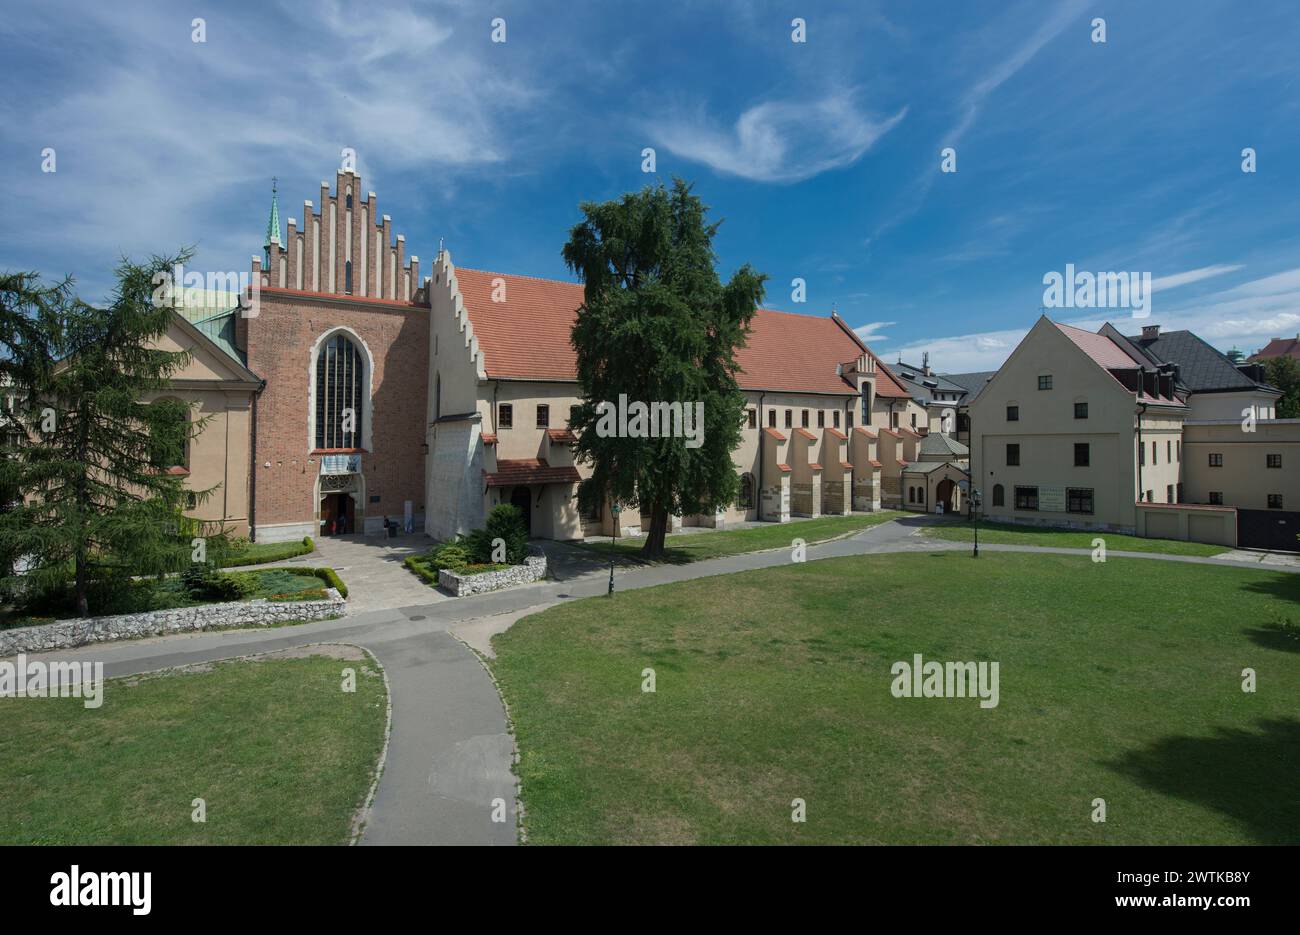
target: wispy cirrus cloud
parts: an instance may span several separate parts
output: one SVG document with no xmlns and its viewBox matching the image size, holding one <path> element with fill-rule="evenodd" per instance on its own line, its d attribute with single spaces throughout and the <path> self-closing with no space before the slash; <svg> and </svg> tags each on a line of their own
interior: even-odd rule
<svg viewBox="0 0 1300 935">
<path fill-rule="evenodd" d="M 1243 268 L 1242 264 L 1217 264 L 1170 275 L 1154 278 L 1151 285 L 1153 291 L 1167 290 L 1234 272 Z"/>
<path fill-rule="evenodd" d="M 866 343 L 888 341 L 888 336 L 882 333 L 882 329 L 891 327 L 898 323 L 895 321 L 871 322 L 853 329 L 856 334 Z"/>
<path fill-rule="evenodd" d="M 907 111 L 906 105 L 889 117 L 872 117 L 859 107 L 850 92 L 835 92 L 819 99 L 796 101 L 765 101 L 744 111 L 730 128 L 723 127 L 702 112 L 691 114 L 673 113 L 648 122 L 646 129 L 656 144 L 685 159 L 704 164 L 720 172 L 759 182 L 788 183 L 800 181 L 827 171 L 852 164 L 903 119 Z"/>
</svg>

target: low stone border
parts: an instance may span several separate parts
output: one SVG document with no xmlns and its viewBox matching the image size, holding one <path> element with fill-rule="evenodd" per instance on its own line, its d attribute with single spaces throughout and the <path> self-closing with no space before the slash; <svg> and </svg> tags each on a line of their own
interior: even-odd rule
<svg viewBox="0 0 1300 935">
<path fill-rule="evenodd" d="M 502 570 L 470 575 L 461 575 L 448 569 L 442 569 L 439 573 L 439 585 L 447 590 L 454 596 L 467 596 L 496 590 L 537 581 L 545 577 L 547 570 L 547 561 L 545 555 L 530 555 L 525 560 L 524 564 L 510 567 Z"/>
<path fill-rule="evenodd" d="M 263 599 L 186 607 L 140 613 L 58 621 L 48 624 L 0 630 L 0 657 L 71 648 L 91 643 L 233 627 L 267 626 L 290 621 L 317 621 L 345 615 L 346 602 L 335 588 L 326 588 L 327 599 L 304 601 L 270 601 Z"/>
</svg>

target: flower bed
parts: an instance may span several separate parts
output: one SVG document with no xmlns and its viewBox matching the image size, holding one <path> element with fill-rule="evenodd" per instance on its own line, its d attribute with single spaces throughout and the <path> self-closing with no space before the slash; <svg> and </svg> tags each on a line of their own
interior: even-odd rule
<svg viewBox="0 0 1300 935">
<path fill-rule="evenodd" d="M 513 565 L 491 570 L 473 572 L 470 567 L 459 572 L 444 568 L 439 573 L 438 584 L 455 596 L 465 596 L 492 591 L 536 581 L 546 577 L 547 563 L 544 554 L 529 555 L 521 565 Z"/>
</svg>

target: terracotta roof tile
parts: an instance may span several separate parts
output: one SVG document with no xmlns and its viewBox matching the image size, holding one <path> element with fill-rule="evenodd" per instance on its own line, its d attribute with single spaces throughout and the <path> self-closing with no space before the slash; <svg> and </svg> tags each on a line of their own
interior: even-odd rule
<svg viewBox="0 0 1300 935">
<path fill-rule="evenodd" d="M 808 440 L 816 440 L 816 435 L 806 428 L 798 427 L 794 431 L 802 437 Z"/>
<path fill-rule="evenodd" d="M 1300 334 L 1295 338 L 1274 338 L 1263 348 L 1248 359 L 1253 362 L 1278 357 L 1289 356 L 1300 360 Z"/>
<path fill-rule="evenodd" d="M 813 462 L 809 462 L 808 467 L 813 470 L 820 471 L 823 469 L 820 463 Z"/>
<path fill-rule="evenodd" d="M 576 355 L 570 343 L 571 330 L 585 293 L 580 284 L 457 267 L 455 276 L 484 358 L 484 366 L 490 377 L 567 381 L 576 380 Z M 738 381 L 742 389 L 799 392 L 855 396 L 855 388 L 835 372 L 837 364 L 865 353 L 877 361 L 877 394 L 887 396 L 908 396 L 887 373 L 880 375 L 883 365 L 838 317 L 813 316 L 762 309 L 755 312 L 747 345 L 737 351 Z M 492 301 L 496 281 L 504 286 L 504 301 Z"/>
<path fill-rule="evenodd" d="M 548 429 L 546 433 L 550 442 L 562 444 L 575 444 L 577 440 L 576 436 L 571 429 L 566 428 L 564 429 Z"/>
<path fill-rule="evenodd" d="M 847 440 L 848 436 L 837 428 L 829 428 L 825 430 L 834 437 L 842 441 Z"/>
<path fill-rule="evenodd" d="M 787 440 L 785 435 L 776 429 L 771 427 L 765 427 L 763 431 L 767 434 L 775 439 L 775 440 L 783 442 Z"/>
<path fill-rule="evenodd" d="M 880 468 L 884 465 L 879 460 L 873 459 L 869 459 L 868 462 L 872 467 L 876 468 Z"/>
<path fill-rule="evenodd" d="M 858 427 L 854 430 L 873 440 L 877 438 L 877 434 L 864 427 Z"/>
<path fill-rule="evenodd" d="M 789 464 L 782 463 L 778 463 L 777 468 L 783 472 L 787 473 L 793 471 Z"/>
<path fill-rule="evenodd" d="M 853 464 L 850 462 L 841 460 L 839 463 L 840 467 L 851 470 L 853 468 Z"/>
<path fill-rule="evenodd" d="M 484 472 L 487 486 L 509 486 L 522 484 L 577 483 L 581 480 L 576 468 L 571 466 L 563 466 L 551 467 L 545 459 L 526 459 L 512 460 L 498 459 L 496 472 Z"/>
<path fill-rule="evenodd" d="M 1054 323 L 1058 329 L 1097 364 L 1106 369 L 1133 369 L 1138 365 L 1129 355 L 1107 336 L 1060 323 Z"/>
<path fill-rule="evenodd" d="M 482 433 L 481 437 L 484 445 L 495 445 L 497 442 L 497 436 L 493 433 Z"/>
</svg>

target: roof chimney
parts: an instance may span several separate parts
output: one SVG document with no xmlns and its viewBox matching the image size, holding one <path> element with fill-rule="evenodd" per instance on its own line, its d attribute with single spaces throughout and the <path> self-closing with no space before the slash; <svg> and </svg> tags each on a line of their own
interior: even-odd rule
<svg viewBox="0 0 1300 935">
<path fill-rule="evenodd" d="M 922 368 L 925 376 L 932 376 L 929 364 L 929 355 L 928 351 L 924 351 L 922 357 Z"/>
<path fill-rule="evenodd" d="M 1142 327 L 1142 339 L 1155 339 L 1159 337 L 1160 329 L 1160 325 L 1156 324 L 1151 325 L 1146 325 Z"/>
</svg>

